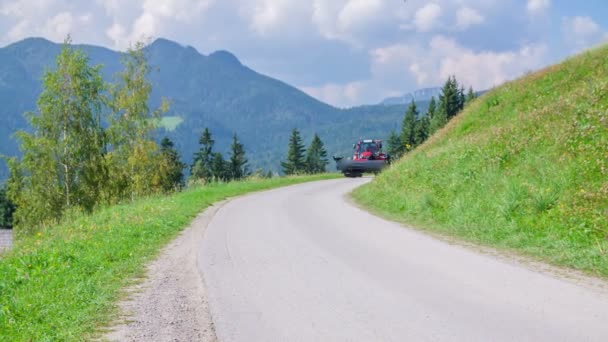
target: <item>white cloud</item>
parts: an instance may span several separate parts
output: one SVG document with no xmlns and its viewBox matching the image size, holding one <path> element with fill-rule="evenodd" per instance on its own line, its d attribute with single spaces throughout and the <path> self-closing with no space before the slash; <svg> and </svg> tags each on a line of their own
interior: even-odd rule
<svg viewBox="0 0 608 342">
<path fill-rule="evenodd" d="M 53 40 L 58 41 L 65 39 L 66 36 L 72 32 L 74 21 L 72 14 L 68 12 L 61 12 L 56 15 L 48 20 L 43 30 L 45 36 L 46 36 Z"/>
<path fill-rule="evenodd" d="M 317 87 L 301 87 L 302 90 L 311 96 L 327 103 L 342 107 L 350 107 L 358 104 L 363 93 L 369 90 L 365 82 L 360 82 L 358 81 L 345 84 L 339 84 L 331 83 Z"/>
<path fill-rule="evenodd" d="M 465 30 L 472 26 L 478 25 L 484 22 L 485 18 L 477 11 L 469 7 L 463 7 L 458 10 L 456 14 L 457 20 L 457 25 L 456 25 L 458 29 Z"/>
<path fill-rule="evenodd" d="M 385 85 L 389 83 L 386 78 L 408 79 L 413 83 L 411 87 L 424 87 L 441 85 L 451 75 L 456 75 L 458 80 L 477 89 L 484 89 L 497 85 L 514 78 L 528 71 L 542 66 L 546 50 L 545 45 L 524 45 L 520 49 L 512 51 L 475 51 L 460 45 L 453 39 L 438 35 L 431 39 L 428 45 L 411 45 L 398 44 L 376 49 L 372 53 L 372 67 L 374 79 Z M 396 89 L 386 88 L 387 93 Z M 398 87 L 399 83 L 392 86 Z"/>
<path fill-rule="evenodd" d="M 458 80 L 467 85 L 471 85 L 476 89 L 486 89 L 500 84 L 521 75 L 527 71 L 535 69 L 542 65 L 546 51 L 545 45 L 524 45 L 519 50 L 498 52 L 494 51 L 481 51 L 477 52 L 460 45 L 452 39 L 441 36 L 435 36 L 430 43 L 431 53 L 439 59 L 439 68 L 435 74 L 439 77 L 438 81 L 447 79 L 450 75 L 455 75 Z"/>
<path fill-rule="evenodd" d="M 314 0 L 312 3 L 312 16 L 311 21 L 316 31 L 325 39 L 344 41 L 356 47 L 360 47 L 374 38 L 369 39 L 370 33 L 396 20 L 396 16 L 394 12 L 395 4 L 385 0 Z"/>
<path fill-rule="evenodd" d="M 441 8 L 438 4 L 434 3 L 430 3 L 416 11 L 414 20 L 414 24 L 417 30 L 421 32 L 426 32 L 430 31 L 436 27 L 438 23 L 437 22 L 440 17 L 442 12 Z"/>
<path fill-rule="evenodd" d="M 551 5 L 551 0 L 528 0 L 527 5 L 527 11 L 531 14 L 540 14 L 545 12 Z"/>
<path fill-rule="evenodd" d="M 345 31 L 352 31 L 367 27 L 371 23 L 382 18 L 384 3 L 382 0 L 349 0 L 339 13 L 338 20 L 340 28 Z"/>
<path fill-rule="evenodd" d="M 578 16 L 574 17 L 567 17 L 562 19 L 562 34 L 567 45 L 575 52 L 585 48 L 587 48 L 605 41 L 606 34 L 608 33 L 603 31 L 599 24 L 596 23 L 591 17 L 583 16 Z"/>
<path fill-rule="evenodd" d="M 137 0 L 131 1 L 109 0 L 96 0 L 97 4 L 103 8 L 107 16 L 111 19 L 109 25 L 104 32 L 107 38 L 114 44 L 113 48 L 122 49 L 137 41 L 145 40 L 161 35 L 167 27 L 192 24 L 197 20 L 201 20 L 205 12 L 214 4 L 216 0 Z"/>
<path fill-rule="evenodd" d="M 564 18 L 564 29 L 565 29 L 577 36 L 584 37 L 592 36 L 598 34 L 600 31 L 600 27 L 592 18 L 588 17 L 577 16 L 572 18 Z"/>
</svg>

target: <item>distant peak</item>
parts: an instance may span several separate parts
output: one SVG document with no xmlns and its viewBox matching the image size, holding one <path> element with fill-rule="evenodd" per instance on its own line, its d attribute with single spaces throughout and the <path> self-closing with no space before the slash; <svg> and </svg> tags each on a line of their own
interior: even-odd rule
<svg viewBox="0 0 608 342">
<path fill-rule="evenodd" d="M 224 50 L 218 50 L 220 51 L 213 52 L 209 57 L 215 60 L 225 63 L 233 65 L 238 65 L 238 66 L 242 65 L 236 56 L 229 52 Z"/>
<path fill-rule="evenodd" d="M 57 44 L 47 39 L 40 37 L 29 37 L 11 44 L 7 45 L 7 47 L 16 46 L 22 46 L 41 45 L 53 45 Z"/>
<path fill-rule="evenodd" d="M 162 47 L 179 48 L 183 48 L 185 47 L 176 42 L 168 39 L 162 38 L 158 38 L 148 46 L 153 47 Z"/>
</svg>

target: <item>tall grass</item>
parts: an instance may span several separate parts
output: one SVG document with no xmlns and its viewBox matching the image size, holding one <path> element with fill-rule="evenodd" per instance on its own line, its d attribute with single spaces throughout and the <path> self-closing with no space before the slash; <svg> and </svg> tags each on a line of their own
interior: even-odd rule
<svg viewBox="0 0 608 342">
<path fill-rule="evenodd" d="M 474 242 L 516 251 L 556 264 L 583 270 L 597 275 L 608 276 L 608 45 L 583 54 L 493 90 L 476 100 L 425 144 L 398 162 L 368 185 L 354 192 L 356 200 L 378 212 L 398 220 Z"/>
</svg>

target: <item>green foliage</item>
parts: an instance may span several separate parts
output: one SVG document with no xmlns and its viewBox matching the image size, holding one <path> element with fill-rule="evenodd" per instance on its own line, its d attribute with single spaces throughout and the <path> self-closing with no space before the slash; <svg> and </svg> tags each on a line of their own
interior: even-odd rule
<svg viewBox="0 0 608 342">
<path fill-rule="evenodd" d="M 13 215 L 16 208 L 14 204 L 7 196 L 6 191 L 6 187 L 2 186 L 0 189 L 0 229 L 5 228 L 12 228 L 13 224 Z"/>
<path fill-rule="evenodd" d="M 150 69 L 141 43 L 131 50 L 123 58 L 124 70 L 119 75 L 118 85 L 104 84 L 99 66 L 90 66 L 88 58 L 80 49 L 73 49 L 68 38 L 57 57 L 55 69 L 45 72 L 42 86 L 43 90 L 38 100 L 38 113 L 26 113 L 32 132 L 17 132 L 23 156 L 20 160 L 14 158 L 9 160 L 11 174 L 8 184 L 8 194 L 17 206 L 15 218 L 16 227 L 26 232 L 34 231 L 42 226 L 59 220 L 66 211 L 77 212 L 91 212 L 95 207 L 173 189 L 171 185 L 182 172 L 176 173 L 177 162 L 170 150 L 160 150 L 151 135 L 162 113 L 168 109 L 165 101 L 158 110 L 150 111 L 148 104 L 152 87 L 146 77 Z"/>
<path fill-rule="evenodd" d="M 217 182 L 229 180 L 229 165 L 224 159 L 222 154 L 218 152 L 214 152 L 212 156 L 211 163 L 211 174 L 213 179 Z"/>
<path fill-rule="evenodd" d="M 442 89 L 437 106 L 434 110 L 433 114 L 429 121 L 429 133 L 431 135 L 444 126 L 451 119 L 463 109 L 466 101 L 464 92 L 464 88 L 460 87 L 455 77 L 451 76 L 447 80 Z"/>
<path fill-rule="evenodd" d="M 247 165 L 248 161 L 245 155 L 244 145 L 239 141 L 237 136 L 235 132 L 233 139 L 230 149 L 230 157 L 228 163 L 228 176 L 230 180 L 239 180 L 245 177 L 249 174 L 248 167 Z"/>
<path fill-rule="evenodd" d="M 421 117 L 416 121 L 414 136 L 414 142 L 415 146 L 418 146 L 428 139 L 429 135 L 430 127 L 430 123 L 429 116 L 425 115 Z"/>
<path fill-rule="evenodd" d="M 443 112 L 449 121 L 454 116 L 463 108 L 464 102 L 464 93 L 461 87 L 460 89 L 458 83 L 454 76 L 450 76 L 445 83 L 439 98 L 438 111 Z"/>
<path fill-rule="evenodd" d="M 355 191 L 355 197 L 365 206 L 393 218 L 430 230 L 456 236 L 466 240 L 519 252 L 559 265 L 564 265 L 608 277 L 608 159 L 605 154 L 608 149 L 608 47 L 605 46 L 499 87 L 470 103 L 452 124 L 379 176 L 370 184 Z"/>
<path fill-rule="evenodd" d="M 435 114 L 437 109 L 436 106 L 436 101 L 434 96 L 432 96 L 427 109 L 427 113 L 426 116 L 428 117 L 429 121 L 432 119 Z"/>
<path fill-rule="evenodd" d="M 103 161 L 105 138 L 102 126 L 102 100 L 101 96 L 104 86 L 99 72 L 100 68 L 89 66 L 87 57 L 80 51 L 72 49 L 68 38 L 57 58 L 55 71 L 47 71 L 43 79 L 43 91 L 38 100 L 38 114 L 28 112 L 27 117 L 34 132 L 30 133 L 23 131 L 17 133 L 23 154 L 21 162 L 13 164 L 12 172 L 19 175 L 18 179 L 13 177 L 13 187 L 9 188 L 9 196 L 18 206 L 15 216 L 17 224 L 22 227 L 32 227 L 46 220 L 58 219 L 63 211 L 69 208 L 92 211 L 108 178 Z"/>
<path fill-rule="evenodd" d="M 472 86 L 471 88 L 470 86 L 466 95 L 465 101 L 465 105 L 467 105 L 473 101 L 473 100 L 477 98 L 477 96 L 473 90 Z"/>
<path fill-rule="evenodd" d="M 115 203 L 125 198 L 135 198 L 158 192 L 163 191 L 166 185 L 162 180 L 166 177 L 159 166 L 163 164 L 163 156 L 157 145 L 153 140 L 152 132 L 163 113 L 168 110 L 168 102 L 163 102 L 160 108 L 153 111 L 149 109 L 148 104 L 152 87 L 147 77 L 150 71 L 142 42 L 138 44 L 123 55 L 122 63 L 124 70 L 118 74 L 120 81 L 117 85 L 110 86 L 111 99 L 108 103 L 111 111 L 109 120 L 110 124 L 108 131 L 109 141 L 111 149 L 108 154 L 108 168 L 110 176 L 105 198 L 110 203 Z"/>
<path fill-rule="evenodd" d="M 412 150 L 416 145 L 416 137 L 415 139 L 416 131 L 416 122 L 419 115 L 415 102 L 412 100 L 405 114 L 402 125 L 401 136 L 401 143 L 405 148 L 405 152 Z"/>
<path fill-rule="evenodd" d="M 215 142 L 208 127 L 203 131 L 199 140 L 199 150 L 195 154 L 193 159 L 193 163 L 190 168 L 191 174 L 192 179 L 201 179 L 208 183 L 212 179 L 211 164 L 213 156 L 213 147 Z"/>
<path fill-rule="evenodd" d="M 326 172 L 326 167 L 328 163 L 327 154 L 324 145 L 319 136 L 315 134 L 306 152 L 306 169 L 307 173 L 311 174 L 315 174 L 322 173 Z"/>
<path fill-rule="evenodd" d="M 161 163 L 161 167 L 160 174 L 163 175 L 162 187 L 165 192 L 180 190 L 184 187 L 184 177 L 183 170 L 186 166 L 181 160 L 179 153 L 174 147 L 173 143 L 167 136 L 161 141 L 160 148 L 160 152 L 163 157 L 163 163 Z"/>
<path fill-rule="evenodd" d="M 400 137 L 395 131 L 396 130 L 392 130 L 387 141 L 387 152 L 391 159 L 397 159 L 401 157 L 403 155 L 404 151 L 404 146 L 401 142 L 401 138 Z"/>
<path fill-rule="evenodd" d="M 283 170 L 283 172 L 287 175 L 301 174 L 306 172 L 306 162 L 304 154 L 305 152 L 305 148 L 302 142 L 302 139 L 298 130 L 294 128 L 291 135 L 289 142 L 288 148 L 287 159 L 281 163 Z"/>
<path fill-rule="evenodd" d="M 328 174 L 315 176 L 253 180 L 223 184 L 210 184 L 203 187 L 195 187 L 170 196 L 156 196 L 102 209 L 91 215 L 78 214 L 65 219 L 62 223 L 40 231 L 36 235 L 19 238 L 13 249 L 0 259 L 0 341 L 84 341 L 99 340 L 100 329 L 112 322 L 119 310 L 117 303 L 125 295 L 121 290 L 143 274 L 146 265 L 157 256 L 161 248 L 174 238 L 205 208 L 217 201 L 251 192 L 310 181 L 338 177 Z"/>
</svg>

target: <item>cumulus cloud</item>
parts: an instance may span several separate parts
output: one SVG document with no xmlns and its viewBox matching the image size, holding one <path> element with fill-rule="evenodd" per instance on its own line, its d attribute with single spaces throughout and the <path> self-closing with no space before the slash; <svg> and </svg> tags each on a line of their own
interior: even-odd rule
<svg viewBox="0 0 608 342">
<path fill-rule="evenodd" d="M 416 11 L 414 22 L 416 29 L 421 32 L 425 32 L 430 31 L 435 28 L 438 24 L 439 19 L 442 11 L 440 6 L 435 3 L 430 3 Z"/>
<path fill-rule="evenodd" d="M 442 36 L 438 36 L 433 38 L 430 44 L 431 54 L 435 55 L 439 63 L 437 74 L 440 81 L 454 74 L 460 81 L 477 89 L 486 89 L 500 84 L 521 75 L 527 71 L 541 67 L 547 50 L 545 45 L 525 45 L 514 51 L 474 51 L 460 45 L 453 40 Z"/>
<path fill-rule="evenodd" d="M 309 95 L 327 103 L 330 103 L 342 107 L 349 107 L 357 104 L 363 93 L 370 90 L 365 82 L 358 81 L 345 84 L 339 84 L 331 83 L 317 87 L 302 87 L 301 89 Z"/>
<path fill-rule="evenodd" d="M 551 5 L 551 0 L 528 0 L 527 2 L 527 6 L 526 6 L 528 13 L 533 14 L 539 14 L 545 12 Z"/>
<path fill-rule="evenodd" d="M 457 21 L 456 25 L 458 29 L 465 30 L 473 26 L 478 25 L 484 22 L 485 18 L 476 10 L 469 7 L 463 7 L 459 9 L 456 14 Z"/>
<path fill-rule="evenodd" d="M 137 40 L 164 37 L 195 47 L 205 54 L 221 48 L 231 50 L 250 68 L 299 86 L 310 94 L 333 104 L 344 106 L 376 102 L 389 95 L 403 93 L 422 87 L 441 85 L 449 74 L 456 74 L 458 79 L 479 89 L 489 87 L 550 62 L 555 62 L 557 58 L 608 39 L 607 30 L 590 16 L 577 16 L 575 12 L 562 19 L 561 32 L 553 30 L 553 20 L 538 20 L 554 6 L 556 14 L 563 9 L 559 3 L 548 0 L 530 0 L 515 2 L 495 0 L 291 0 L 36 0 L 0 0 L 0 44 L 6 44 L 30 36 L 42 36 L 59 42 L 70 32 L 75 42 L 102 45 L 122 50 Z"/>
<path fill-rule="evenodd" d="M 604 41 L 608 32 L 604 32 L 600 26 L 591 17 L 585 16 L 577 16 L 573 17 L 566 17 L 562 19 L 562 33 L 565 41 L 572 49 L 577 50 L 597 44 Z"/>
</svg>

